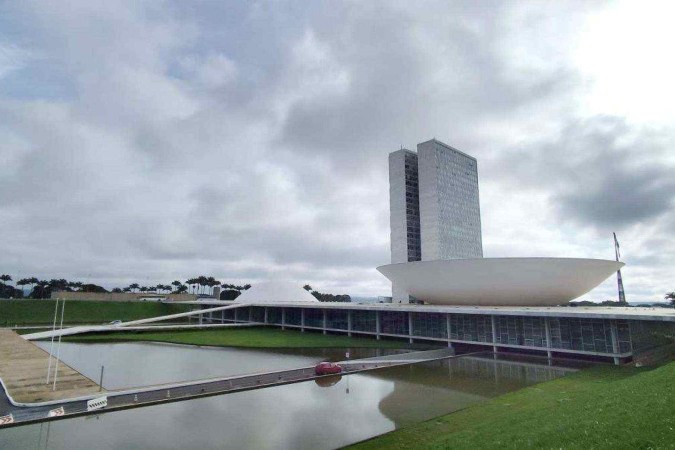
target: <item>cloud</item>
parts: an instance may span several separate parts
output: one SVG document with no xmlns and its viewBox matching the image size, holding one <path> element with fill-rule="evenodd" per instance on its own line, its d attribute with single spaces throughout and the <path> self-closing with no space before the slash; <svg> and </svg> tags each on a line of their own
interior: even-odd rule
<svg viewBox="0 0 675 450">
<path fill-rule="evenodd" d="M 640 275 L 633 278 L 626 269 L 627 289 L 645 298 L 666 287 L 662 275 L 674 267 L 655 253 L 638 249 L 648 230 L 652 238 L 665 237 L 672 227 L 672 129 L 636 125 L 622 117 L 598 116 L 582 109 L 589 84 L 573 53 L 583 40 L 582 29 L 589 16 L 600 17 L 606 6 L 545 5 L 502 3 L 487 8 L 471 2 L 430 2 L 423 6 L 401 3 L 319 3 L 191 4 L 183 2 L 125 2 L 108 5 L 71 1 L 52 6 L 21 3 L 7 7 L 0 34 L 0 71 L 6 68 L 0 93 L 0 240 L 5 272 L 43 277 L 84 278 L 110 287 L 135 281 L 152 284 L 204 273 L 236 283 L 283 276 L 333 292 L 384 295 L 390 286 L 373 268 L 389 261 L 387 152 L 435 137 L 478 157 L 486 255 L 506 256 L 530 252 L 572 256 L 610 256 L 605 234 L 617 229 Z"/>
</svg>

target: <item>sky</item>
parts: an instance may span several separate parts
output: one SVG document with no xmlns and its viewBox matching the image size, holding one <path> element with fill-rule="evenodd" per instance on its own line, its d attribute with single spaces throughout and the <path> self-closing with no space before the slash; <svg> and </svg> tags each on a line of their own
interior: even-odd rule
<svg viewBox="0 0 675 450">
<path fill-rule="evenodd" d="M 628 301 L 658 300 L 675 288 L 675 87 L 675 61 L 671 56 L 675 30 L 670 23 L 675 7 L 671 2 L 463 2 L 325 1 L 223 2 L 62 0 L 58 2 L 0 1 L 0 272 L 19 277 L 75 279 L 107 286 L 150 285 L 205 274 L 226 282 L 254 284 L 267 279 L 290 279 L 325 292 L 369 296 L 390 294 L 390 284 L 374 267 L 389 263 L 388 153 L 435 137 L 477 158 L 485 257 L 544 256 L 614 258 L 612 231 L 617 233 L 626 267 L 622 270 Z M 594 300 L 617 299 L 614 276 L 583 298 Z"/>
</svg>

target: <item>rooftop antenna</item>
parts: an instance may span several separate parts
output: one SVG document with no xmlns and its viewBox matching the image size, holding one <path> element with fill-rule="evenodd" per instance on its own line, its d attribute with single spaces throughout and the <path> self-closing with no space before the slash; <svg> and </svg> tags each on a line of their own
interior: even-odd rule
<svg viewBox="0 0 675 450">
<path fill-rule="evenodd" d="M 617 270 L 617 278 L 618 290 L 619 302 L 625 304 L 626 302 L 625 293 L 620 270 Z M 616 235 L 615 231 L 613 234 L 615 251 L 615 257 L 617 262 L 619 262 L 620 256 L 620 247 Z"/>
</svg>

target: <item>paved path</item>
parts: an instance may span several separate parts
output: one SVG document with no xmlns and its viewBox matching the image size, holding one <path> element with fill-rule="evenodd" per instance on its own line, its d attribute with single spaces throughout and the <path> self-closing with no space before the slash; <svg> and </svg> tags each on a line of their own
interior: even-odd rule
<svg viewBox="0 0 675 450">
<path fill-rule="evenodd" d="M 50 405 L 18 408 L 8 404 L 0 397 L 0 416 L 11 414 L 14 421 L 13 425 L 50 420 L 71 416 L 100 413 L 129 408 L 153 405 L 159 403 L 185 400 L 198 397 L 236 392 L 305 381 L 320 378 L 326 378 L 326 376 L 317 376 L 314 371 L 314 366 L 287 370 L 239 376 L 226 377 L 150 386 L 142 388 L 107 392 L 107 407 L 88 412 L 86 400 L 67 402 L 61 402 Z M 356 373 L 380 368 L 454 357 L 454 352 L 450 349 L 405 354 L 408 358 L 394 360 L 371 358 L 341 362 L 344 374 Z M 49 417 L 49 411 L 63 407 L 63 417 Z"/>
<path fill-rule="evenodd" d="M 49 353 L 41 349 L 34 344 L 24 339 L 13 331 L 6 329 L 0 329 L 0 378 L 4 388 L 9 394 L 15 403 L 32 403 L 65 399 L 84 396 L 100 392 L 98 384 L 62 362 L 59 362 L 56 390 L 52 390 L 52 383 L 47 384 L 47 371 L 49 364 Z M 56 358 L 52 358 L 52 380 L 56 364 Z"/>
</svg>

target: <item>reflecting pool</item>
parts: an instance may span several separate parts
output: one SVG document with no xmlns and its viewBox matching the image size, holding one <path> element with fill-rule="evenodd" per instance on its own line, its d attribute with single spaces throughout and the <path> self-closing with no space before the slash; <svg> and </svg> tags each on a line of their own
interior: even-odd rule
<svg viewBox="0 0 675 450">
<path fill-rule="evenodd" d="M 546 365 L 541 359 L 494 359 L 492 355 L 463 357 L 413 365 L 383 369 L 364 373 L 185 401 L 0 430 L 0 449 L 113 449 L 128 448 L 159 449 L 331 449 L 352 443 L 463 408 L 509 391 L 565 375 L 571 369 Z M 325 359 L 343 360 L 345 350 L 295 349 L 251 350 L 220 348 L 205 348 L 145 343 L 103 344 L 62 344 L 61 359 L 97 381 L 101 365 L 105 365 L 104 386 L 109 389 L 141 385 L 306 366 Z M 377 349 L 351 350 L 351 357 L 375 356 Z"/>
</svg>

